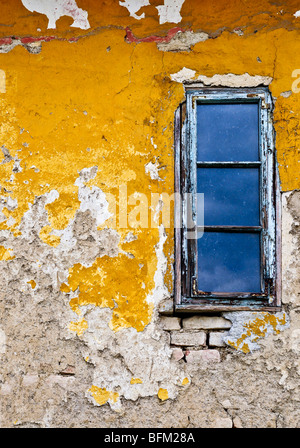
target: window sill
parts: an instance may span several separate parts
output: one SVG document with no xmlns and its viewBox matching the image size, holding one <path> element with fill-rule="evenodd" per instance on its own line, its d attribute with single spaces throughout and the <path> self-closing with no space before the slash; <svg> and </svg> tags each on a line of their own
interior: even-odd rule
<svg viewBox="0 0 300 448">
<path fill-rule="evenodd" d="M 201 313 L 214 312 L 212 313 L 221 312 L 226 312 L 249 311 L 272 312 L 279 312 L 283 309 L 279 306 L 263 305 L 251 304 L 247 305 L 247 304 L 243 305 L 239 304 L 234 305 L 218 304 L 214 305 L 214 304 L 185 304 L 181 305 L 175 305 L 174 310 L 175 313 Z"/>
<path fill-rule="evenodd" d="M 282 307 L 277 305 L 271 305 L 259 303 L 241 303 L 241 302 L 233 304 L 225 303 L 222 304 L 218 303 L 187 303 L 175 304 L 172 298 L 163 301 L 159 306 L 159 315 L 172 316 L 179 314 L 191 313 L 195 314 L 206 313 L 237 312 L 242 311 L 269 312 L 273 313 L 282 311 Z"/>
</svg>

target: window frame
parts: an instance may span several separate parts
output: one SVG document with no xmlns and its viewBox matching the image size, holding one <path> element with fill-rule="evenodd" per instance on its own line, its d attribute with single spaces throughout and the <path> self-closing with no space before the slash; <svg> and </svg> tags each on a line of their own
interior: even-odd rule
<svg viewBox="0 0 300 448">
<path fill-rule="evenodd" d="M 264 87 L 248 88 L 197 88 L 193 86 L 186 86 L 186 99 L 177 110 L 175 116 L 175 130 L 174 134 L 175 142 L 175 194 L 175 218 L 175 296 L 174 307 L 175 311 L 212 311 L 249 310 L 272 311 L 281 309 L 281 294 L 280 215 L 280 205 L 279 180 L 275 154 L 275 137 L 272 122 L 273 101 L 269 89 Z M 197 231 L 196 221 L 197 161 L 197 102 L 206 103 L 258 103 L 259 108 L 260 184 L 259 188 L 260 200 L 260 212 L 261 254 L 261 271 L 264 279 L 262 293 L 206 293 L 198 291 L 196 275 L 197 259 L 196 239 L 187 239 L 187 232 Z M 192 198 L 191 211 L 193 228 L 187 228 L 187 210 L 189 205 L 187 199 L 188 195 Z M 239 162 L 225 162 L 231 166 L 241 166 Z M 212 162 L 216 165 L 224 167 L 224 162 Z M 249 162 L 249 166 L 258 166 L 257 162 Z M 241 162 L 245 167 L 247 162 Z"/>
</svg>

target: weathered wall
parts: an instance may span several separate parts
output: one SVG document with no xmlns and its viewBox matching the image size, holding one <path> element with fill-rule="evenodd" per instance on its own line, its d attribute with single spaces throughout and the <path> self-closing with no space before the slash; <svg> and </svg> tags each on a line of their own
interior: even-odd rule
<svg viewBox="0 0 300 448">
<path fill-rule="evenodd" d="M 212 2 L 208 0 L 105 0 L 49 1 L 47 8 L 38 0 L 0 0 L 0 144 L 3 155 L 1 163 L 0 265 L 1 272 L 0 346 L 1 426 L 82 427 L 221 427 L 300 427 L 299 394 L 300 315 L 299 222 L 300 217 L 299 126 L 300 23 L 299 2 L 294 0 L 275 2 L 264 0 L 248 2 L 237 0 Z M 188 79 L 214 85 L 268 85 L 275 101 L 274 122 L 282 201 L 282 312 L 276 314 L 235 312 L 217 316 L 168 316 L 168 303 L 172 300 L 174 248 L 172 224 L 168 227 L 157 220 L 160 202 L 151 203 L 151 194 L 173 193 L 173 132 L 174 112 L 184 97 L 183 81 Z"/>
</svg>

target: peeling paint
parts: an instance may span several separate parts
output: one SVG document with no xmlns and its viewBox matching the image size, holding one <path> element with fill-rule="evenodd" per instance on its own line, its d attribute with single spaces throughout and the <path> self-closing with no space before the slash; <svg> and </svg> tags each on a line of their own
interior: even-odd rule
<svg viewBox="0 0 300 448">
<path fill-rule="evenodd" d="M 149 0 L 128 0 L 124 1 L 119 1 L 119 5 L 125 7 L 129 11 L 130 15 L 131 16 L 138 20 L 145 18 L 145 13 L 143 13 L 139 15 L 135 14 L 144 6 L 146 6 L 150 5 L 150 4 Z"/>
<path fill-rule="evenodd" d="M 156 163 L 150 162 L 145 165 L 145 172 L 151 176 L 149 177 L 153 180 L 162 180 L 159 175 L 159 171 L 160 167 L 158 161 L 154 162 Z"/>
<path fill-rule="evenodd" d="M 180 14 L 181 9 L 185 1 L 186 0 L 164 0 L 164 4 L 156 7 L 158 11 L 159 15 L 159 22 L 160 24 L 169 23 L 177 23 L 181 22 L 182 17 Z"/>
<path fill-rule="evenodd" d="M 89 390 L 89 391 L 92 395 L 98 405 L 101 406 L 105 404 L 109 401 L 110 403 L 114 403 L 118 400 L 119 394 L 115 392 L 108 391 L 104 388 L 100 388 L 96 386 L 93 385 Z"/>
<path fill-rule="evenodd" d="M 75 0 L 68 0 L 67 2 L 64 0 L 53 0 L 49 1 L 37 0 L 21 0 L 23 4 L 28 10 L 32 12 L 37 12 L 46 15 L 48 19 L 48 29 L 55 29 L 57 20 L 63 16 L 68 16 L 72 17 L 74 21 L 70 26 L 83 29 L 86 29 L 90 28 L 90 25 L 88 21 L 88 13 L 82 9 L 78 7 Z"/>
<path fill-rule="evenodd" d="M 181 83 L 183 82 L 192 80 L 195 76 L 196 75 L 196 71 L 185 67 L 184 66 L 181 70 L 176 73 L 170 75 L 171 80 L 174 81 Z"/>
<path fill-rule="evenodd" d="M 31 288 L 34 289 L 35 289 L 36 285 L 36 283 L 33 279 L 26 282 L 29 284 L 30 284 Z"/>
<path fill-rule="evenodd" d="M 78 336 L 82 336 L 84 332 L 88 327 L 88 325 L 87 321 L 83 318 L 77 322 L 71 322 L 69 325 L 69 330 L 77 333 Z"/>
<path fill-rule="evenodd" d="M 168 399 L 169 398 L 168 391 L 167 389 L 161 388 L 160 388 L 158 392 L 158 398 L 162 401 L 164 401 Z"/>
<path fill-rule="evenodd" d="M 130 382 L 130 384 L 141 384 L 144 382 L 139 378 L 132 378 Z"/>
<path fill-rule="evenodd" d="M 205 42 L 209 38 L 209 34 L 204 32 L 194 32 L 191 30 L 184 31 L 178 31 L 172 38 L 167 41 L 163 42 L 157 42 L 157 48 L 161 51 L 169 51 L 173 52 L 178 51 L 191 51 L 194 45 L 200 42 Z"/>
<path fill-rule="evenodd" d="M 11 252 L 11 249 L 7 249 L 3 246 L 0 246 L 0 260 L 2 260 L 6 261 L 14 259 L 14 257 Z"/>
<path fill-rule="evenodd" d="M 239 313 L 224 313 L 224 317 L 232 321 L 232 326 L 230 329 L 228 334 L 224 337 L 224 341 L 230 346 L 245 353 L 251 352 L 260 348 L 258 341 L 265 338 L 271 334 L 278 334 L 289 326 L 285 312 L 274 314 L 261 312 L 259 313 L 241 312 Z"/>
<path fill-rule="evenodd" d="M 143 42 L 147 43 L 154 42 L 160 44 L 167 43 L 171 41 L 177 34 L 183 32 L 181 31 L 185 31 L 183 29 L 179 27 L 175 27 L 169 30 L 165 36 L 154 35 L 150 35 L 145 37 L 136 37 L 132 31 L 128 26 L 126 29 L 126 41 L 129 43 L 143 43 Z"/>
</svg>

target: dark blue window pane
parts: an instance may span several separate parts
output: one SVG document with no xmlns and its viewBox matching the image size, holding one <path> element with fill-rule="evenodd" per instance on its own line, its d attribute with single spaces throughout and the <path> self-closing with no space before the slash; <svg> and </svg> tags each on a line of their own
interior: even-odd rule
<svg viewBox="0 0 300 448">
<path fill-rule="evenodd" d="M 198 239 L 198 289 L 207 292 L 261 292 L 260 279 L 260 235 L 256 233 L 226 233 L 208 232 Z"/>
<path fill-rule="evenodd" d="M 258 112 L 258 103 L 247 103 L 237 104 L 197 104 L 197 161 L 255 161 L 259 160 L 259 135 Z"/>
<path fill-rule="evenodd" d="M 227 225 L 256 226 L 260 225 L 259 216 L 259 168 L 197 168 L 197 193 L 204 193 L 204 225 Z M 198 224 L 203 223 L 203 219 L 199 215 L 198 220 Z"/>
</svg>

